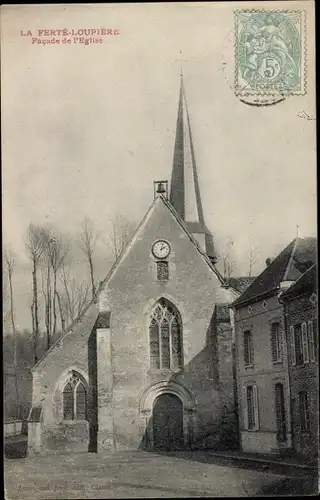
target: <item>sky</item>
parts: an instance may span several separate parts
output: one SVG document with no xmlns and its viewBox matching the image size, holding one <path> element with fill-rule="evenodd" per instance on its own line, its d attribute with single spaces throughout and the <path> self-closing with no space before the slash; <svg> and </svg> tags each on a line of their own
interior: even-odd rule
<svg viewBox="0 0 320 500">
<path fill-rule="evenodd" d="M 31 271 L 24 245 L 24 233 L 30 222 L 56 227 L 66 235 L 75 235 L 84 217 L 89 215 L 105 240 L 110 230 L 110 219 L 118 212 L 138 225 L 153 200 L 153 181 L 171 177 L 181 67 L 182 63 L 205 219 L 218 247 L 222 249 L 228 240 L 232 239 L 237 275 L 247 275 L 250 248 L 256 248 L 256 262 L 253 270 L 256 275 L 265 267 L 265 258 L 274 256 L 298 234 L 303 237 L 316 235 L 316 150 L 315 121 L 299 117 L 303 110 L 310 118 L 315 116 L 314 24 L 312 2 L 285 2 L 286 8 L 303 6 L 308 12 L 307 94 L 302 96 L 290 96 L 277 105 L 259 108 L 242 103 L 234 93 L 234 29 L 233 12 L 239 3 L 158 4 L 2 6 L 1 16 L 2 74 L 2 147 L 3 241 L 15 249 L 17 260 L 14 282 L 16 293 L 16 315 L 19 328 L 30 326 Z M 32 39 L 49 40 L 55 37 L 38 36 L 37 30 L 103 29 L 117 30 L 117 35 L 101 36 L 104 42 L 85 45 L 79 43 L 42 45 Z M 97 271 L 102 280 L 110 267 L 110 256 L 105 244 L 97 247 Z M 257 7 L 258 2 L 242 2 L 241 7 Z M 269 9 L 282 3 L 267 2 Z M 33 36 L 25 36 L 29 29 Z"/>
</svg>

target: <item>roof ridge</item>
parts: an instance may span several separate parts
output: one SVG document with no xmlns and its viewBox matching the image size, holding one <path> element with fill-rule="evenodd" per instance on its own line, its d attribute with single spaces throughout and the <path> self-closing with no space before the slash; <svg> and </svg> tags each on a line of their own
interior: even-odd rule
<svg viewBox="0 0 320 500">
<path fill-rule="evenodd" d="M 34 371 L 42 362 L 47 356 L 68 334 L 73 332 L 74 330 L 74 326 L 79 323 L 81 322 L 81 320 L 92 305 L 97 303 L 97 301 L 98 295 L 96 295 L 88 304 L 79 316 L 74 320 L 72 322 L 62 335 L 57 339 L 43 355 L 31 369 L 31 371 Z M 97 318 L 99 315 L 100 310 L 97 310 Z"/>
<path fill-rule="evenodd" d="M 161 195 L 160 195 L 165 204 L 181 226 L 195 246 L 199 252 L 205 260 L 211 269 L 217 276 L 223 285 L 227 284 L 221 274 L 216 267 L 210 260 L 207 254 L 205 253 L 196 239 L 188 229 L 187 227 L 187 223 L 183 220 L 175 209 L 173 205 Z"/>
<path fill-rule="evenodd" d="M 294 256 L 298 243 L 299 237 L 297 237 L 293 240 L 293 244 L 288 262 L 283 277 L 282 276 L 283 281 L 286 281 Z"/>
<path fill-rule="evenodd" d="M 303 279 L 308 272 L 312 271 L 317 265 L 317 263 L 314 263 L 291 284 L 283 293 L 290 291 L 290 289 L 300 283 L 298 282 Z"/>
<path fill-rule="evenodd" d="M 263 269 L 261 273 L 257 276 L 255 278 L 245 291 L 234 301 L 234 305 L 240 305 L 243 301 L 244 303 L 253 299 L 257 299 L 258 297 L 263 296 L 266 292 L 266 290 L 260 291 L 262 292 L 256 293 L 250 297 L 250 295 L 243 298 L 242 297 L 245 293 L 246 295 L 250 294 L 250 289 L 253 290 L 255 286 L 258 281 L 259 278 L 261 282 L 261 277 L 273 266 L 278 262 L 281 261 L 282 256 L 287 250 L 290 246 L 291 245 L 295 246 L 294 245 L 296 238 L 290 242 L 274 259 L 270 264 L 270 265 Z M 291 257 L 292 252 L 292 248 L 290 254 Z"/>
</svg>

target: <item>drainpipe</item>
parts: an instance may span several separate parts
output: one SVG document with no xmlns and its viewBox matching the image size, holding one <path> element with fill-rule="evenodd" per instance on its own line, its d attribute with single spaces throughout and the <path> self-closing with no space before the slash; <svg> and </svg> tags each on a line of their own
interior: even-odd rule
<svg viewBox="0 0 320 500">
<path fill-rule="evenodd" d="M 235 309 L 230 307 L 229 310 L 230 323 L 232 335 L 232 364 L 233 386 L 234 408 L 234 412 L 236 425 L 237 445 L 237 449 L 240 450 L 240 434 L 239 411 L 238 395 L 237 384 L 237 356 L 235 324 Z"/>
<path fill-rule="evenodd" d="M 284 331 L 285 339 L 284 345 L 286 360 L 286 375 L 288 392 L 289 402 L 290 427 L 291 437 L 291 447 L 294 451 L 294 445 L 293 447 L 294 439 L 293 413 L 291 395 L 291 389 L 290 370 L 288 342 L 289 329 L 288 314 L 286 311 L 285 304 L 283 298 L 281 297 L 282 293 L 280 292 L 278 296 L 279 303 L 283 306 L 284 326 Z"/>
</svg>

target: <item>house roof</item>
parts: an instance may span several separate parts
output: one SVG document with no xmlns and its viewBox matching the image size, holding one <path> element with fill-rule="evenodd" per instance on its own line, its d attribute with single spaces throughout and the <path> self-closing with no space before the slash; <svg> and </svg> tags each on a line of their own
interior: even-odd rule
<svg viewBox="0 0 320 500">
<path fill-rule="evenodd" d="M 234 277 L 224 278 L 226 283 L 241 294 L 249 287 L 256 278 L 257 277 L 247 277 L 243 276 L 245 277 Z"/>
<path fill-rule="evenodd" d="M 281 294 L 281 298 L 284 300 L 293 298 L 307 291 L 314 292 L 318 291 L 317 280 L 317 266 L 318 265 L 314 264 L 303 274 L 286 290 Z"/>
<path fill-rule="evenodd" d="M 297 237 L 285 248 L 251 284 L 233 304 L 236 307 L 249 302 L 254 302 L 280 287 L 280 283 L 284 281 L 295 281 L 312 265 L 316 262 L 317 241 L 315 237 L 301 238 Z"/>
</svg>

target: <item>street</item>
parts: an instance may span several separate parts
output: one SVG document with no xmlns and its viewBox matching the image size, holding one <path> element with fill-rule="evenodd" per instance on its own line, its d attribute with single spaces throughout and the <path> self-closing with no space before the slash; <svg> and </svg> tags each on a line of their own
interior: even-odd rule
<svg viewBox="0 0 320 500">
<path fill-rule="evenodd" d="M 262 495 L 283 495 L 316 494 L 317 483 L 316 478 L 309 475 L 299 476 L 296 472 L 280 474 L 259 471 L 233 465 L 223 465 L 205 460 L 201 461 L 201 451 L 184 457 L 183 452 L 178 456 L 169 456 L 137 451 L 132 451 L 103 455 L 91 454 L 53 455 L 20 459 L 5 459 L 5 482 L 6 498 L 10 500 L 27 499 L 34 500 L 86 498 L 93 499 L 103 498 L 174 497 L 214 497 L 218 496 L 247 497 Z"/>
</svg>

